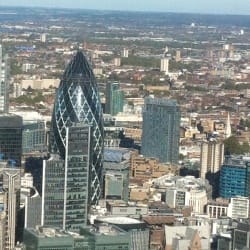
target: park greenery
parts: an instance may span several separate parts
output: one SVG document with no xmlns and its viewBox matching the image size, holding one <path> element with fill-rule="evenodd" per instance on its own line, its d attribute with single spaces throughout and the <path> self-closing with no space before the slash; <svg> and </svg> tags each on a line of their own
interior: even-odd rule
<svg viewBox="0 0 250 250">
<path fill-rule="evenodd" d="M 235 84 L 233 80 L 228 79 L 224 81 L 226 82 L 221 86 L 223 89 L 230 90 L 234 90 L 241 91 L 239 90 L 249 89 L 250 87 L 250 83 L 243 83 Z"/>
<path fill-rule="evenodd" d="M 246 128 L 250 128 L 250 119 L 241 119 L 239 125 L 241 126 L 239 127 Z"/>
<path fill-rule="evenodd" d="M 130 56 L 126 58 L 122 58 L 121 63 L 123 65 L 135 66 L 139 66 L 147 68 L 160 68 L 160 59 L 158 59 L 150 57 L 144 57 L 134 56 Z"/>
<path fill-rule="evenodd" d="M 41 92 L 38 92 L 35 96 L 30 94 L 28 95 L 22 95 L 15 99 L 15 102 L 19 104 L 21 104 L 32 105 L 32 106 L 41 102 L 44 102 L 45 100 L 45 99 Z"/>
<path fill-rule="evenodd" d="M 226 155 L 230 154 L 241 154 L 250 153 L 250 147 L 249 143 L 245 142 L 242 143 L 244 144 L 240 144 L 236 136 L 232 136 L 228 138 L 224 141 L 225 153 Z"/>
<path fill-rule="evenodd" d="M 20 66 L 19 67 L 15 61 L 11 61 L 10 64 L 10 71 L 11 75 L 15 75 L 23 73 L 22 72 L 22 70 Z"/>
<path fill-rule="evenodd" d="M 137 66 L 148 68 L 151 68 L 160 69 L 160 58 L 150 57 L 143 57 L 131 55 L 132 56 L 130 56 L 126 58 L 122 58 L 121 63 L 122 65 Z M 184 69 L 190 72 L 194 72 L 196 70 L 200 68 L 200 64 L 195 62 L 188 63 L 186 64 L 181 62 L 177 62 L 174 60 L 170 59 L 169 62 L 169 70 L 172 71 L 183 71 Z"/>
</svg>

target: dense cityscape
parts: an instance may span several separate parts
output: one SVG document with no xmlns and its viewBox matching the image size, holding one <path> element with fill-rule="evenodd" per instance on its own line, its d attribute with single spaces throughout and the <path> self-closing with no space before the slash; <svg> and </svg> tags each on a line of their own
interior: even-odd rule
<svg viewBox="0 0 250 250">
<path fill-rule="evenodd" d="M 136 12 L 10 7 L 1 7 L 0 16 L 0 199 L 0 249 L 15 250 L 171 250 L 250 249 L 250 16 Z"/>
</svg>

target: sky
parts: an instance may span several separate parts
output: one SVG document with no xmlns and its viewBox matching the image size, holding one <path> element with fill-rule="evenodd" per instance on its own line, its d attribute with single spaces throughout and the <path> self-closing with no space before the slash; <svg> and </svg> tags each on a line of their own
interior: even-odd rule
<svg viewBox="0 0 250 250">
<path fill-rule="evenodd" d="M 250 15 L 250 0 L 0 0 L 0 6 L 21 6 L 48 7 L 71 8 L 91 9 L 108 10 L 118 10 L 141 11 L 150 11 L 173 12 L 210 13 L 215 14 L 243 14 Z"/>
</svg>

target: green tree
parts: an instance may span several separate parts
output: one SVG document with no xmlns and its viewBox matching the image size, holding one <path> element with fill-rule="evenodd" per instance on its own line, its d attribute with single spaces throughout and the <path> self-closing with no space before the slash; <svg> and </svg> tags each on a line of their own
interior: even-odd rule
<svg viewBox="0 0 250 250">
<path fill-rule="evenodd" d="M 43 93 L 38 93 L 36 97 L 33 98 L 34 103 L 37 103 L 45 101 L 45 99 L 43 95 L 41 94 Z"/>
<path fill-rule="evenodd" d="M 10 71 L 11 75 L 15 75 L 23 73 L 22 72 L 22 70 L 20 66 L 18 66 L 16 62 L 12 61 L 11 60 L 10 67 Z"/>
<path fill-rule="evenodd" d="M 241 146 L 238 141 L 236 137 L 234 136 L 232 136 L 228 138 L 224 141 L 225 154 L 241 154 Z"/>
<path fill-rule="evenodd" d="M 250 146 L 248 142 L 245 142 L 241 145 L 238 140 L 235 136 L 232 136 L 230 137 L 224 141 L 225 150 L 225 154 L 242 154 L 249 153 L 250 151 Z"/>
<path fill-rule="evenodd" d="M 144 67 L 159 68 L 160 66 L 160 60 L 156 58 L 150 58 L 135 56 L 130 56 L 127 58 L 122 58 L 121 60 L 121 64 L 123 65 L 140 66 Z"/>
<path fill-rule="evenodd" d="M 245 142 L 241 145 L 241 149 L 242 153 L 249 153 L 250 151 L 250 147 L 249 143 Z"/>
</svg>

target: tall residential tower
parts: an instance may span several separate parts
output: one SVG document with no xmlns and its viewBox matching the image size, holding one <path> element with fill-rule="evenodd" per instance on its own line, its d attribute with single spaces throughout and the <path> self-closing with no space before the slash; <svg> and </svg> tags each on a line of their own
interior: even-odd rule
<svg viewBox="0 0 250 250">
<path fill-rule="evenodd" d="M 219 192 L 219 176 L 221 165 L 223 164 L 224 158 L 224 146 L 223 142 L 211 141 L 205 141 L 201 144 L 200 171 L 200 178 L 208 180 L 210 184 L 213 188 L 213 190 L 212 194 L 215 199 L 218 196 Z"/>
<path fill-rule="evenodd" d="M 200 166 L 201 164 L 200 177 L 204 179 L 205 179 L 207 173 L 215 173 L 219 171 L 222 164 L 224 160 L 224 146 L 223 142 L 209 141 L 203 141 L 201 145 L 201 151 Z"/>
<path fill-rule="evenodd" d="M 146 157 L 153 157 L 157 158 L 162 162 L 167 162 L 178 163 L 179 155 L 179 137 L 180 115 L 180 110 L 178 105 L 176 101 L 172 100 L 146 97 L 145 102 L 143 114 L 143 121 L 142 144 L 141 153 Z"/>
</svg>

